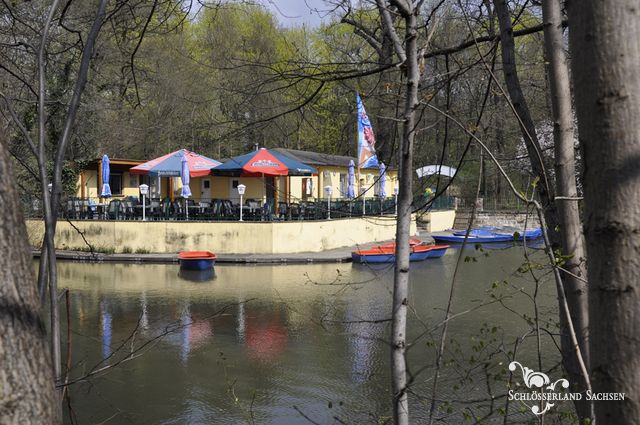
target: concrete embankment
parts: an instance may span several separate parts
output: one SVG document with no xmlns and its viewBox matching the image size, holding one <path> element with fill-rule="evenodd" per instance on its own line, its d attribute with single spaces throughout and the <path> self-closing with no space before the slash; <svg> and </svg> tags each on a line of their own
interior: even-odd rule
<svg viewBox="0 0 640 425">
<path fill-rule="evenodd" d="M 219 254 L 275 255 L 291 253 L 318 252 L 390 240 L 395 237 L 395 216 L 369 216 L 360 218 L 308 221 L 262 222 L 135 221 L 80 220 L 68 221 L 59 220 L 56 229 L 56 249 L 68 251 L 93 251 L 115 253 L 173 253 L 181 251 L 210 251 Z M 44 224 L 38 220 L 26 221 L 31 246 L 40 246 L 44 235 Z M 411 234 L 415 234 L 416 227 L 414 219 L 411 225 Z"/>
<path fill-rule="evenodd" d="M 355 246 L 317 252 L 291 253 L 285 254 L 227 254 L 217 255 L 216 263 L 231 264 L 293 264 L 316 263 L 342 263 L 351 261 L 351 252 L 356 249 L 368 247 L 375 244 L 368 244 L 363 246 Z M 60 260 L 86 262 L 109 262 L 132 263 L 178 263 L 177 253 L 156 254 L 120 253 L 109 254 L 97 252 L 71 251 L 58 250 L 55 256 Z M 427 243 L 433 243 L 433 239 L 427 235 L 422 235 L 417 238 Z M 40 250 L 33 249 L 34 258 L 40 258 Z M 392 242 L 389 240 L 382 243 Z"/>
</svg>

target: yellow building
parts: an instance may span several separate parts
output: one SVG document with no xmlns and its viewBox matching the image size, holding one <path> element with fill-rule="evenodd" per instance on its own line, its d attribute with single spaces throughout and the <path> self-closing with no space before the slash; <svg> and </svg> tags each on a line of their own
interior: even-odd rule
<svg viewBox="0 0 640 425">
<path fill-rule="evenodd" d="M 291 149 L 277 148 L 272 149 L 288 157 L 314 167 L 318 170 L 318 175 L 309 177 L 288 177 L 288 185 L 279 185 L 286 189 L 279 192 L 278 200 L 284 201 L 295 202 L 325 198 L 324 186 L 332 186 L 332 198 L 342 199 L 347 198 L 348 178 L 348 168 L 350 160 L 356 161 L 355 157 L 318 153 Z M 356 171 L 356 193 L 359 185 L 361 193 L 366 190 L 366 197 L 373 197 L 378 196 L 380 189 L 379 181 L 380 175 L 378 168 L 362 169 Z M 394 189 L 397 185 L 397 170 L 387 166 L 385 190 L 387 197 L 393 197 Z"/>
<path fill-rule="evenodd" d="M 197 201 L 208 201 L 212 199 L 230 199 L 234 204 L 239 202 L 237 187 L 241 184 L 246 186 L 244 200 L 255 199 L 261 201 L 274 200 L 278 202 L 297 203 L 301 201 L 311 201 L 325 198 L 324 186 L 332 186 L 332 199 L 346 198 L 348 182 L 348 166 L 353 157 L 334 155 L 280 148 L 274 150 L 288 157 L 314 167 L 319 174 L 307 177 L 287 176 L 269 177 L 238 177 L 208 176 L 191 178 L 189 185 L 192 193 L 191 199 Z M 141 160 L 110 159 L 110 183 L 113 199 L 139 196 L 139 184 L 149 184 L 149 198 L 180 198 L 182 184 L 180 177 L 153 177 L 131 174 L 128 169 L 146 162 Z M 79 175 L 77 197 L 94 199 L 98 203 L 102 180 L 101 159 L 95 159 Z M 378 168 L 360 169 L 359 177 L 361 192 L 366 189 L 366 198 L 376 197 L 380 192 L 379 182 L 380 174 Z M 387 167 L 385 189 L 387 197 L 392 197 L 397 183 L 397 170 Z M 358 190 L 358 173 L 356 169 L 356 191 Z"/>
<path fill-rule="evenodd" d="M 125 159 L 110 159 L 110 177 L 109 182 L 113 198 L 117 199 L 129 196 L 139 197 L 139 185 L 143 183 L 149 184 L 147 176 L 139 176 L 128 173 L 130 168 L 143 163 L 145 161 Z M 102 159 L 98 158 L 88 164 L 79 174 L 77 184 L 77 197 L 91 199 L 98 202 L 100 198 L 99 196 L 102 186 Z"/>
</svg>

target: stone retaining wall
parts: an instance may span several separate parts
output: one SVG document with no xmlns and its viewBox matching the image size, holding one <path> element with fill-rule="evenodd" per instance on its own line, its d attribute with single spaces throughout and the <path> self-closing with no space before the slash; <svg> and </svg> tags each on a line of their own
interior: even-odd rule
<svg viewBox="0 0 640 425">
<path fill-rule="evenodd" d="M 309 252 L 317 252 L 337 248 L 386 241 L 395 238 L 395 216 L 367 217 L 359 218 L 313 221 L 267 222 L 192 222 L 170 221 L 113 221 L 93 220 L 59 221 L 56 230 L 56 248 L 64 250 L 88 250 L 87 245 L 83 238 L 97 251 L 121 253 L 173 253 L 186 250 L 204 250 L 224 254 L 271 254 Z M 40 220 L 27 220 L 27 228 L 31 245 L 37 247 L 42 243 L 44 226 Z M 415 218 L 410 229 L 413 236 L 416 232 Z"/>
<path fill-rule="evenodd" d="M 539 222 L 536 215 L 527 215 L 523 212 L 501 211 L 482 211 L 476 213 L 476 217 L 474 221 L 474 227 L 509 227 L 524 228 L 526 223 L 527 228 L 535 228 L 540 226 Z M 464 229 L 468 227 L 471 212 L 457 210 L 454 228 L 459 229 Z"/>
</svg>

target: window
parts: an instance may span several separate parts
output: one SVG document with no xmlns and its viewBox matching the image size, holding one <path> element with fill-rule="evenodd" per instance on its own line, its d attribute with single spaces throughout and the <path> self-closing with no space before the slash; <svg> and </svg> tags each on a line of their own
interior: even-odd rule
<svg viewBox="0 0 640 425">
<path fill-rule="evenodd" d="M 341 172 L 340 177 L 340 192 L 342 196 L 346 196 L 347 195 L 348 183 L 348 175 Z"/>
<path fill-rule="evenodd" d="M 122 174 L 110 174 L 109 182 L 112 195 L 122 195 Z"/>
<path fill-rule="evenodd" d="M 150 177 L 149 179 L 150 193 L 150 197 L 153 198 L 160 198 L 160 192 L 161 186 L 160 177 Z"/>
<path fill-rule="evenodd" d="M 239 180 L 232 180 L 232 187 L 233 189 L 237 189 L 237 188 L 239 184 Z"/>
<path fill-rule="evenodd" d="M 203 179 L 203 189 L 209 189 L 210 187 L 210 181 L 209 179 L 205 179 L 204 181 Z"/>
<path fill-rule="evenodd" d="M 139 187 L 138 186 L 138 176 L 134 174 L 130 174 L 130 179 L 129 186 L 133 188 Z"/>
</svg>

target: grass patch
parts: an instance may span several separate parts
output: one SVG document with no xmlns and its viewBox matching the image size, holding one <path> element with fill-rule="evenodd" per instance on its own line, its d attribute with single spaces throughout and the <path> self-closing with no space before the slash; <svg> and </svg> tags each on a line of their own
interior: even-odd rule
<svg viewBox="0 0 640 425">
<path fill-rule="evenodd" d="M 149 254 L 150 252 L 150 251 L 144 248 L 139 248 L 135 250 L 136 255 L 137 254 Z"/>
</svg>

